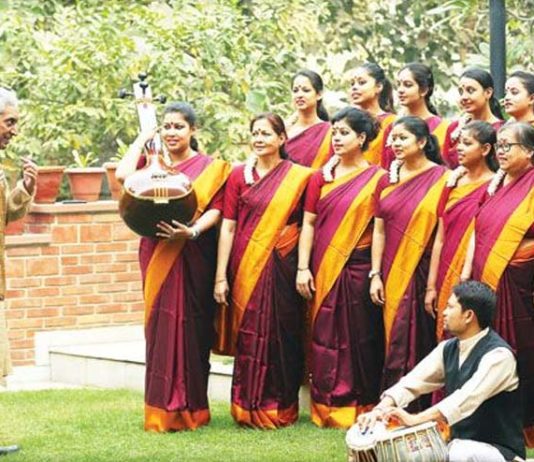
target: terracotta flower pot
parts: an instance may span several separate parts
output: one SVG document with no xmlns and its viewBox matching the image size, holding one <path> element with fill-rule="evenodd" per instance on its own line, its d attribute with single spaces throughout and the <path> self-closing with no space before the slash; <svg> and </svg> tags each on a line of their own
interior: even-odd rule
<svg viewBox="0 0 534 462">
<path fill-rule="evenodd" d="M 36 188 L 35 203 L 54 203 L 56 200 L 62 180 L 65 167 L 61 166 L 40 166 L 38 169 L 38 174 Z"/>
<path fill-rule="evenodd" d="M 107 162 L 102 165 L 106 170 L 106 176 L 108 184 L 112 199 L 117 200 L 120 198 L 122 187 L 121 183 L 117 180 L 115 174 L 117 168 L 118 162 Z"/>
<path fill-rule="evenodd" d="M 103 180 L 105 172 L 105 168 L 95 167 L 90 167 L 88 168 L 69 168 L 65 170 L 69 183 L 72 196 L 74 200 L 91 201 L 98 201 L 100 194 Z"/>
</svg>

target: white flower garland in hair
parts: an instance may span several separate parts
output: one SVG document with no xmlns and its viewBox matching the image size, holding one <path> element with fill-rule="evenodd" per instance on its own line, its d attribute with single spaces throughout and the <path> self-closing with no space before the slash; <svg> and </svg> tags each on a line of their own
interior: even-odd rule
<svg viewBox="0 0 534 462">
<path fill-rule="evenodd" d="M 506 176 L 506 172 L 504 170 L 500 169 L 499 169 L 493 177 L 488 186 L 487 191 L 490 196 L 494 196 L 496 192 L 500 185 L 503 181 L 505 176 Z"/>
<path fill-rule="evenodd" d="M 334 181 L 333 173 L 334 169 L 339 163 L 341 161 L 341 157 L 337 155 L 333 155 L 323 167 L 322 169 L 323 177 L 325 181 L 325 182 L 330 183 Z"/>
<path fill-rule="evenodd" d="M 462 177 L 467 173 L 467 169 L 463 166 L 460 166 L 451 171 L 446 183 L 446 186 L 451 188 L 456 186 L 458 182 L 458 180 Z"/>
<path fill-rule="evenodd" d="M 459 122 L 457 127 L 451 134 L 451 138 L 453 142 L 457 142 L 463 129 L 471 120 L 471 116 L 467 114 L 465 114 L 459 118 Z"/>
<path fill-rule="evenodd" d="M 244 169 L 244 178 L 246 185 L 250 185 L 254 184 L 253 170 L 256 165 L 258 161 L 258 157 L 255 155 L 251 155 L 247 160 Z"/>
<path fill-rule="evenodd" d="M 398 183 L 399 179 L 399 175 L 400 169 L 403 164 L 403 162 L 396 159 L 392 161 L 392 162 L 389 169 L 389 180 L 390 184 L 393 184 Z"/>
</svg>

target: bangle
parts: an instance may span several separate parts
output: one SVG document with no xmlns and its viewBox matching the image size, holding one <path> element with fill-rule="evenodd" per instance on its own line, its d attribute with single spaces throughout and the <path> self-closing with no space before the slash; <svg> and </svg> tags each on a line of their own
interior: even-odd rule
<svg viewBox="0 0 534 462">
<path fill-rule="evenodd" d="M 297 271 L 309 271 L 309 267 L 305 267 L 307 268 L 297 268 Z"/>
<path fill-rule="evenodd" d="M 371 270 L 368 274 L 368 279 L 370 280 L 374 278 L 376 276 L 381 276 L 382 274 L 383 273 L 379 270 Z"/>
<path fill-rule="evenodd" d="M 425 292 L 437 291 L 437 289 L 433 287 L 427 287 L 425 290 Z"/>
<path fill-rule="evenodd" d="M 192 232 L 192 236 L 189 238 L 192 240 L 196 240 L 200 235 L 200 231 L 197 225 L 194 225 L 190 228 Z"/>
<path fill-rule="evenodd" d="M 227 280 L 225 277 L 224 279 L 220 279 L 215 281 L 216 285 L 218 283 L 224 282 L 227 282 Z"/>
</svg>

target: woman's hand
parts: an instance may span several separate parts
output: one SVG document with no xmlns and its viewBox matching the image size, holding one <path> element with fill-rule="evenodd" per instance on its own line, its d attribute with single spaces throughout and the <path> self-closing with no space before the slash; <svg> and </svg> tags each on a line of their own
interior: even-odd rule
<svg viewBox="0 0 534 462">
<path fill-rule="evenodd" d="M 384 305 L 385 301 L 384 290 L 383 282 L 379 274 L 373 276 L 371 280 L 370 287 L 370 294 L 372 302 L 377 305 Z"/>
<path fill-rule="evenodd" d="M 313 275 L 309 269 L 304 270 L 297 270 L 296 287 L 299 294 L 307 300 L 311 300 L 313 296 L 313 292 L 315 292 L 315 287 Z"/>
<path fill-rule="evenodd" d="M 228 301 L 229 287 L 228 283 L 226 279 L 219 279 L 221 280 L 216 280 L 214 290 L 214 297 L 217 303 L 225 305 L 228 305 Z"/>
<path fill-rule="evenodd" d="M 151 129 L 145 130 L 143 131 L 139 134 L 134 142 L 134 144 L 142 148 L 151 140 L 154 138 L 159 129 L 157 128 L 153 128 Z"/>
<path fill-rule="evenodd" d="M 162 221 L 155 226 L 161 231 L 156 233 L 156 236 L 165 239 L 177 239 L 181 238 L 190 239 L 194 236 L 194 231 L 189 227 L 175 220 L 172 220 L 172 225 L 168 223 Z"/>
<path fill-rule="evenodd" d="M 429 315 L 430 315 L 435 319 L 436 315 L 437 297 L 437 290 L 434 288 L 427 288 L 425 295 L 424 305 L 425 309 Z"/>
</svg>

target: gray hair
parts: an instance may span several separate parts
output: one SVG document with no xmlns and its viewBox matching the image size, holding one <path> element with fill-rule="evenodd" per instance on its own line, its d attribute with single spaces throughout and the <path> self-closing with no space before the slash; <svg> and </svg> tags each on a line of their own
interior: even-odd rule
<svg viewBox="0 0 534 462">
<path fill-rule="evenodd" d="M 18 108 L 18 101 L 15 92 L 6 88 L 0 87 L 0 114 L 4 113 L 4 112 L 8 106 Z"/>
</svg>

